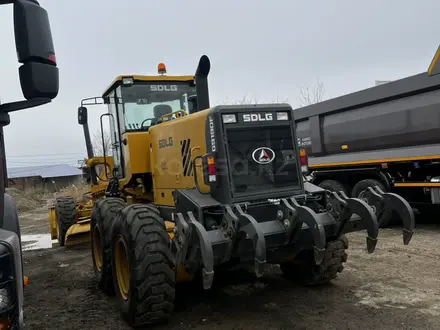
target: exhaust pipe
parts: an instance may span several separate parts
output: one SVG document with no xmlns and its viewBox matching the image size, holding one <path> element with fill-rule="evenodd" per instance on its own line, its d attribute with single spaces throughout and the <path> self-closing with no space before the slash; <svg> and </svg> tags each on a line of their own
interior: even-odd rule
<svg viewBox="0 0 440 330">
<path fill-rule="evenodd" d="M 208 75 L 210 71 L 210 61 L 207 55 L 203 55 L 200 59 L 195 75 L 196 90 L 197 96 L 197 108 L 196 112 L 208 109 L 210 107 L 209 96 L 208 79 Z"/>
</svg>

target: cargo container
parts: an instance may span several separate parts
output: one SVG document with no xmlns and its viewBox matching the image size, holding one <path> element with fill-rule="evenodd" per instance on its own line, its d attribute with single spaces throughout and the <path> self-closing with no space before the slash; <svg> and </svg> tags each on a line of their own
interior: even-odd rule
<svg viewBox="0 0 440 330">
<path fill-rule="evenodd" d="M 360 192 L 369 187 L 377 186 L 382 190 L 399 194 L 420 210 L 429 205 L 440 204 L 440 76 L 438 66 L 431 64 L 430 69 L 426 72 L 297 109 L 293 111 L 297 129 L 297 136 L 303 170 L 308 172 L 311 182 L 329 190 L 341 190 L 353 197 L 359 197 Z M 388 226 L 392 220 L 392 215 L 387 213 L 381 216 L 381 226 Z M 438 60 L 440 47 L 436 54 Z"/>
</svg>

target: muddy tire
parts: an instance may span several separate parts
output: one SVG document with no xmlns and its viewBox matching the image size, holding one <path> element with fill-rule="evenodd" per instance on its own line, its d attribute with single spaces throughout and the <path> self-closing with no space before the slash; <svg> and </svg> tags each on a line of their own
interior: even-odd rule
<svg viewBox="0 0 440 330">
<path fill-rule="evenodd" d="M 55 205 L 55 209 L 57 221 L 57 239 L 60 246 L 63 247 L 65 244 L 65 236 L 70 226 L 71 226 L 77 222 L 77 218 L 76 205 L 74 199 L 71 197 L 61 197 L 56 199 Z"/>
<path fill-rule="evenodd" d="M 298 284 L 306 286 L 314 286 L 328 283 L 337 277 L 338 273 L 342 272 L 344 268 L 343 264 L 347 261 L 347 254 L 345 250 L 348 249 L 348 240 L 343 234 L 340 239 L 328 242 L 324 259 L 320 265 L 315 264 L 312 250 L 304 251 L 298 255 L 296 261 L 280 264 L 281 269 L 286 277 Z"/>
<path fill-rule="evenodd" d="M 373 179 L 367 179 L 359 181 L 353 188 L 352 193 L 353 198 L 354 197 L 359 198 L 360 193 L 370 187 L 378 186 L 382 191 L 386 192 L 387 190 L 385 186 L 381 181 Z M 385 228 L 391 225 L 393 221 L 393 211 L 391 210 L 385 210 L 381 215 L 377 216 L 378 223 L 380 228 Z"/>
<path fill-rule="evenodd" d="M 113 279 L 117 297 L 119 301 L 122 318 L 132 327 L 144 326 L 144 327 L 166 322 L 169 318 L 174 308 L 175 288 L 175 270 L 172 253 L 169 247 L 169 237 L 166 231 L 165 223 L 156 208 L 141 204 L 134 204 L 126 207 L 119 212 L 115 220 L 112 238 L 112 270 L 115 275 Z"/>
<path fill-rule="evenodd" d="M 111 295 L 114 293 L 111 265 L 111 233 L 114 216 L 126 205 L 122 199 L 110 197 L 100 199 L 94 203 L 91 216 L 91 227 L 90 238 L 91 242 L 90 246 L 94 271 L 98 284 L 104 293 Z"/>
<path fill-rule="evenodd" d="M 348 197 L 349 193 L 349 187 L 335 180 L 323 180 L 318 186 L 322 188 L 333 192 L 338 192 L 343 191 Z"/>
</svg>

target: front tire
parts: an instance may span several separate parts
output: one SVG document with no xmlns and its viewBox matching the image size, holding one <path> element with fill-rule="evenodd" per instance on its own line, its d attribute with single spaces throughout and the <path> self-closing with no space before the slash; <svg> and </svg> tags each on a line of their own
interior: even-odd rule
<svg viewBox="0 0 440 330">
<path fill-rule="evenodd" d="M 302 251 L 293 262 L 288 262 L 280 264 L 280 267 L 284 275 L 296 283 L 305 286 L 313 286 L 327 284 L 337 277 L 338 273 L 342 272 L 344 268 L 343 264 L 347 261 L 348 238 L 343 234 L 340 239 L 328 242 L 323 261 L 320 265 L 316 265 L 314 261 L 313 250 Z"/>
<path fill-rule="evenodd" d="M 94 204 L 91 216 L 91 230 L 90 234 L 91 242 L 90 246 L 95 276 L 99 286 L 105 294 L 111 295 L 114 293 L 111 264 L 111 233 L 114 216 L 126 205 L 122 199 L 118 198 L 109 197 L 98 200 Z"/>
<path fill-rule="evenodd" d="M 169 247 L 169 238 L 164 221 L 160 216 L 158 210 L 151 206 L 139 204 L 134 204 L 126 207 L 120 211 L 115 219 L 112 238 L 112 265 L 114 286 L 119 300 L 122 317 L 131 327 L 154 325 L 168 320 L 174 308 L 175 288 L 175 270 L 172 253 Z"/>
<path fill-rule="evenodd" d="M 65 237 L 68 230 L 70 226 L 71 226 L 77 222 L 77 218 L 76 203 L 72 197 L 60 197 L 56 199 L 55 206 L 55 210 L 57 222 L 57 239 L 60 246 L 63 247 L 65 244 Z"/>
</svg>

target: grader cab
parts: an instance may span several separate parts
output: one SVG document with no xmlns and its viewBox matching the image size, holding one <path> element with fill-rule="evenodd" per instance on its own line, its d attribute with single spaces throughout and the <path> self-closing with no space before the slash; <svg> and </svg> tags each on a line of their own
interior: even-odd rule
<svg viewBox="0 0 440 330">
<path fill-rule="evenodd" d="M 293 280 L 305 285 L 313 285 L 331 281 L 343 270 L 348 244 L 346 233 L 367 230 L 367 252 L 375 251 L 379 231 L 375 212 L 376 208 L 391 208 L 399 214 L 404 225 L 403 242 L 409 244 L 414 230 L 414 215 L 411 208 L 404 199 L 396 195 L 375 190 L 372 198 L 367 201 L 348 197 L 342 192 L 330 192 L 306 182 L 302 177 L 291 106 L 285 104 L 222 106 L 210 107 L 208 90 L 209 58 L 203 55 L 194 76 L 166 76 L 164 71 L 160 77 L 142 76 L 119 76 L 102 94 L 103 103 L 108 105 L 112 143 L 111 170 L 103 196 L 94 200 L 90 223 L 92 260 L 98 284 L 107 294 L 116 293 L 123 318 L 132 326 L 151 325 L 167 320 L 173 311 L 176 283 L 200 279 L 205 289 L 211 288 L 217 267 L 249 267 L 258 278 L 263 275 L 266 263 L 279 264 L 283 272 Z M 82 124 L 87 126 L 87 108 L 81 107 L 78 113 Z M 107 163 L 109 156 L 104 154 L 102 162 Z"/>
</svg>

